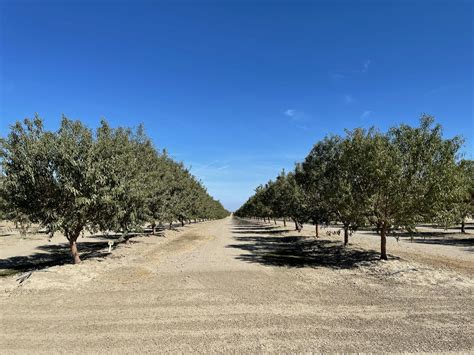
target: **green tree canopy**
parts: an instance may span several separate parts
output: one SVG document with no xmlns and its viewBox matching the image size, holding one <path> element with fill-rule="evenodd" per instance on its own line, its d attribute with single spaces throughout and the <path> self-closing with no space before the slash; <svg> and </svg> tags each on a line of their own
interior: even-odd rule
<svg viewBox="0 0 474 355">
<path fill-rule="evenodd" d="M 95 134 L 79 121 L 73 121 L 63 117 L 60 128 L 55 132 L 45 131 L 41 119 L 37 116 L 31 120 L 27 119 L 12 126 L 10 133 L 1 142 L 1 151 L 3 171 L 1 182 L 1 203 L 3 211 L 7 211 L 9 218 L 16 219 L 24 217 L 48 227 L 50 231 L 60 230 L 69 241 L 74 263 L 80 262 L 76 241 L 82 230 L 121 231 L 125 237 L 130 230 L 141 230 L 145 222 L 168 221 L 178 220 L 183 223 L 191 218 L 224 218 L 228 213 L 221 204 L 208 195 L 205 189 L 189 172 L 182 163 L 176 163 L 165 154 L 160 154 L 154 147 L 141 126 L 134 130 L 127 128 L 112 128 L 103 120 Z"/>
</svg>

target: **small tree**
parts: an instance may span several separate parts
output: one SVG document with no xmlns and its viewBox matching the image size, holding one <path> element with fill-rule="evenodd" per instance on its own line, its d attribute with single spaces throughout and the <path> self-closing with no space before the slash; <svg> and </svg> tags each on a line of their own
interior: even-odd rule
<svg viewBox="0 0 474 355">
<path fill-rule="evenodd" d="M 96 179 L 93 172 L 90 158 L 93 141 L 92 133 L 78 121 L 72 121 L 63 117 L 60 128 L 56 134 L 44 131 L 41 119 L 36 115 L 33 120 L 25 119 L 23 124 L 19 123 L 15 124 L 7 138 L 2 142 L 2 150 L 6 175 L 5 188 L 8 200 L 11 206 L 20 213 L 27 215 L 31 220 L 62 231 L 68 240 L 74 263 L 80 262 L 76 241 L 83 229 L 90 223 L 93 212 L 91 208 L 92 202 L 96 197 L 93 183 Z"/>
<path fill-rule="evenodd" d="M 386 236 L 389 231 L 396 228 L 413 229 L 417 223 L 434 220 L 439 212 L 451 201 L 457 190 L 455 182 L 457 153 L 462 143 L 461 138 L 446 139 L 442 138 L 442 130 L 440 125 L 434 125 L 434 117 L 423 115 L 420 119 L 420 127 L 413 127 L 402 125 L 391 129 L 386 136 L 378 135 L 374 138 L 371 151 L 364 161 L 366 174 L 362 183 L 370 189 L 370 206 L 372 211 L 371 220 L 380 227 L 381 245 L 381 259 L 387 259 L 386 244 Z"/>
<path fill-rule="evenodd" d="M 276 180 L 276 184 L 278 191 L 279 206 L 282 210 L 282 214 L 292 219 L 295 224 L 295 231 L 296 229 L 299 233 L 303 227 L 303 224 L 307 219 L 306 207 L 307 208 L 305 195 L 301 187 L 298 183 L 295 177 L 295 174 L 291 172 L 286 174 L 283 170 Z"/>
<path fill-rule="evenodd" d="M 327 137 L 322 141 L 317 143 L 297 171 L 297 175 L 310 200 L 308 211 L 312 220 L 316 223 L 323 221 L 337 221 L 343 223 L 344 235 L 344 245 L 348 245 L 349 233 L 365 223 L 368 199 L 368 190 L 361 180 L 364 173 L 364 162 L 374 134 L 374 130 L 365 131 L 361 129 L 347 132 L 346 138 L 335 136 Z"/>
</svg>

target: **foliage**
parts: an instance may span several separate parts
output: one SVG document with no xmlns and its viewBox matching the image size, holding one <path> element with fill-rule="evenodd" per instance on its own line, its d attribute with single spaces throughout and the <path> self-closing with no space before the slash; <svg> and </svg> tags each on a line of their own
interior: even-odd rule
<svg viewBox="0 0 474 355">
<path fill-rule="evenodd" d="M 343 224 L 346 245 L 349 231 L 373 223 L 381 233 L 381 258 L 386 259 L 386 234 L 395 229 L 413 229 L 419 222 L 433 222 L 441 220 L 447 222 L 462 221 L 473 214 L 473 170 L 472 161 L 459 162 L 458 152 L 463 142 L 459 137 L 448 139 L 443 138 L 441 126 L 435 123 L 433 117 L 422 114 L 418 128 L 403 124 L 382 133 L 373 128 L 347 131 L 345 136 L 330 136 L 315 144 L 303 163 L 296 166 L 295 173 L 288 174 L 286 184 L 269 183 L 276 198 L 270 203 L 261 197 L 262 192 L 258 191 L 236 212 L 237 216 L 249 217 L 260 216 L 269 208 L 279 216 L 297 216 L 298 220 L 320 223 L 338 222 Z M 296 181 L 298 188 L 291 181 Z M 284 202 L 279 205 L 276 201 Z"/>
<path fill-rule="evenodd" d="M 16 123 L 6 138 L 1 140 L 2 167 L 0 203 L 3 214 L 10 219 L 39 223 L 47 227 L 51 233 L 58 230 L 64 233 L 70 244 L 74 262 L 80 262 L 76 241 L 83 229 L 122 232 L 125 237 L 130 230 L 139 231 L 147 221 L 154 226 L 158 222 L 179 220 L 183 223 L 191 219 L 224 218 L 228 213 L 221 204 L 210 197 L 203 186 L 184 168 L 183 164 L 174 162 L 167 155 L 156 150 L 140 125 L 135 131 L 127 128 L 112 128 L 103 120 L 95 134 L 79 121 L 72 121 L 63 116 L 59 130 L 54 132 L 44 130 L 42 120 L 36 115 L 34 119 Z"/>
</svg>

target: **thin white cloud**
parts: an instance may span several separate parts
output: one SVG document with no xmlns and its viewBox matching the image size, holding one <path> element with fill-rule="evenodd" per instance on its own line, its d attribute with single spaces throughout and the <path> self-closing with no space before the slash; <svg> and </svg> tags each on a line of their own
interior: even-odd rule
<svg viewBox="0 0 474 355">
<path fill-rule="evenodd" d="M 352 95 L 346 94 L 344 97 L 344 103 L 347 104 L 351 104 L 355 102 L 356 101 L 354 97 Z"/>
<path fill-rule="evenodd" d="M 283 113 L 287 116 L 293 118 L 295 116 L 296 112 L 296 110 L 294 109 L 288 109 Z"/>
<path fill-rule="evenodd" d="M 361 114 L 360 118 L 363 119 L 365 119 L 369 117 L 371 115 L 372 111 L 370 110 L 366 110 Z"/>
<path fill-rule="evenodd" d="M 304 124 L 309 122 L 311 118 L 311 116 L 302 111 L 301 111 L 294 109 L 288 109 L 283 112 L 285 116 L 289 117 L 292 123 L 293 123 L 296 128 L 307 131 L 309 130 L 308 124 Z"/>
<path fill-rule="evenodd" d="M 349 79 L 355 75 L 359 75 L 362 73 L 367 73 L 372 63 L 372 59 L 366 59 L 362 64 L 362 66 L 357 68 L 353 68 L 352 70 L 346 70 L 330 71 L 329 73 L 329 77 L 332 82 L 336 84 L 337 83 L 342 81 L 346 79 Z"/>
<path fill-rule="evenodd" d="M 372 60 L 368 59 L 364 62 L 362 72 L 365 73 L 367 72 L 371 63 L 371 61 Z"/>
<path fill-rule="evenodd" d="M 307 122 L 310 118 L 311 117 L 307 114 L 305 112 L 294 109 L 288 109 L 282 113 L 293 121 L 298 122 Z"/>
<path fill-rule="evenodd" d="M 198 166 L 193 172 L 193 173 L 197 173 L 203 170 L 205 170 L 216 164 L 220 163 L 218 162 L 220 161 L 216 160 L 209 163 L 202 165 Z"/>
</svg>

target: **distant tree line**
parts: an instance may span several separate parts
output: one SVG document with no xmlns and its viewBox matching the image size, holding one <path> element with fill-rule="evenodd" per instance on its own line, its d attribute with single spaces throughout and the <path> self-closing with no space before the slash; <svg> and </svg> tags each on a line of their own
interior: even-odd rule
<svg viewBox="0 0 474 355">
<path fill-rule="evenodd" d="M 344 246 L 348 243 L 349 235 L 358 228 L 373 225 L 380 235 L 382 259 L 387 259 L 386 237 L 389 232 L 396 230 L 413 230 L 420 222 L 430 222 L 445 226 L 460 223 L 462 232 L 465 232 L 465 220 L 474 214 L 474 161 L 460 159 L 459 151 L 463 143 L 462 138 L 443 139 L 441 126 L 435 123 L 433 116 L 421 115 L 419 127 L 412 127 L 404 124 L 394 127 L 383 133 L 374 128 L 347 130 L 345 136 L 331 135 L 316 143 L 303 162 L 297 164 L 294 171 L 287 173 L 283 170 L 276 179 L 258 187 L 254 195 L 235 212 L 235 216 L 259 218 L 265 220 L 275 219 L 292 220 L 299 232 L 304 222 L 313 222 L 316 227 L 316 237 L 319 224 L 340 223 L 344 231 Z"/>
<path fill-rule="evenodd" d="M 111 231 L 121 233 L 123 240 L 128 240 L 128 232 L 140 231 L 146 223 L 150 224 L 154 233 L 157 225 L 179 221 L 182 225 L 191 220 L 219 219 L 229 215 L 221 203 L 210 196 L 203 185 L 182 164 L 171 159 L 166 152 L 157 151 L 141 125 L 135 130 L 128 128 L 113 128 L 103 119 L 95 133 L 79 121 L 73 121 L 63 117 L 58 131 L 48 131 L 44 129 L 42 120 L 36 116 L 13 125 L 7 137 L 0 139 L 2 171 L 0 175 L 0 217 L 20 223 L 40 223 L 52 234 L 60 230 L 69 241 L 74 263 L 80 262 L 76 242 L 82 231 Z"/>
</svg>

